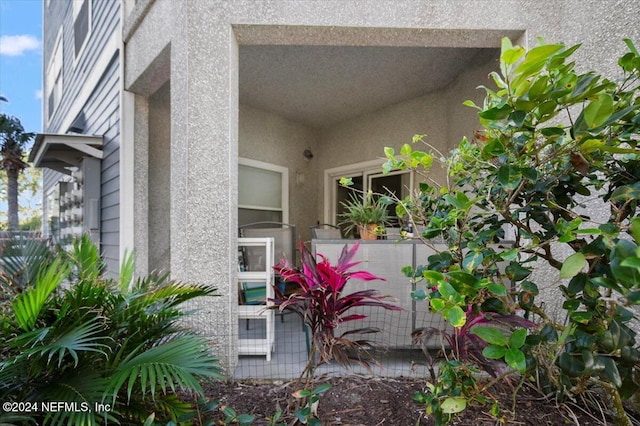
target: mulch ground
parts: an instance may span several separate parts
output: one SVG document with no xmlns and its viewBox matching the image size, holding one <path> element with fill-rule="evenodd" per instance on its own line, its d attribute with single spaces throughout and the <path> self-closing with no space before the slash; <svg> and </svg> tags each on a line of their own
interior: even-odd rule
<svg viewBox="0 0 640 426">
<path fill-rule="evenodd" d="M 330 426 L 434 425 L 433 419 L 424 414 L 424 407 L 412 400 L 413 395 L 424 388 L 425 381 L 416 379 L 348 376 L 337 378 L 316 378 L 315 385 L 328 382 L 332 385 L 330 390 L 321 395 L 318 410 L 318 416 L 322 424 Z M 452 420 L 452 425 L 548 425 L 578 425 L 585 426 L 614 424 L 597 411 L 590 413 L 579 403 L 562 404 L 545 398 L 531 389 L 523 388 L 518 395 L 516 405 L 513 412 L 513 391 L 507 385 L 492 389 L 492 393 L 498 400 L 501 410 L 500 418 L 492 417 L 489 413 L 490 406 L 470 405 L 463 413 Z M 295 424 L 295 420 L 288 407 L 292 392 L 297 390 L 295 382 L 252 383 L 248 382 L 225 382 L 209 386 L 206 390 L 209 397 L 234 408 L 239 413 L 249 413 L 255 415 L 254 425 L 270 424 L 269 419 L 280 409 L 287 425 Z M 214 418 L 221 422 L 225 417 L 219 412 L 214 414 Z"/>
</svg>

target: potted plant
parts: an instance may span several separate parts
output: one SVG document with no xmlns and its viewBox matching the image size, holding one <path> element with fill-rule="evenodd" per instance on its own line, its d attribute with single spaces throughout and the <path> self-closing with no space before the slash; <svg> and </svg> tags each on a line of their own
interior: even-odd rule
<svg viewBox="0 0 640 426">
<path fill-rule="evenodd" d="M 345 202 L 340 202 L 345 211 L 340 216 L 343 220 L 338 224 L 345 227 L 345 233 L 349 234 L 354 232 L 357 228 L 361 239 L 374 240 L 384 232 L 384 228 L 388 224 L 389 218 L 386 205 L 382 201 L 382 197 L 374 197 L 370 189 L 362 199 L 352 193 L 349 200 Z"/>
</svg>

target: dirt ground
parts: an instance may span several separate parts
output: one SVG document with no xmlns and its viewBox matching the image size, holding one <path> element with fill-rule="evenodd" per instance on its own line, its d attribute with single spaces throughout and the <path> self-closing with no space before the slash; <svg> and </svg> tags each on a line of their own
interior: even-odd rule
<svg viewBox="0 0 640 426">
<path fill-rule="evenodd" d="M 334 426 L 423 425 L 434 425 L 433 419 L 424 415 L 424 407 L 412 400 L 413 395 L 424 388 L 424 380 L 393 378 L 349 376 L 340 378 L 320 378 L 315 381 L 316 386 L 329 381 L 333 387 L 320 397 L 318 412 L 322 425 Z M 562 404 L 546 400 L 532 390 L 523 389 L 518 396 L 515 413 L 511 411 L 513 404 L 512 393 L 506 385 L 499 391 L 494 389 L 493 395 L 497 397 L 501 407 L 502 419 L 496 419 L 489 414 L 489 406 L 472 405 L 452 421 L 452 425 L 541 425 L 580 425 L 585 426 L 614 424 L 609 420 L 603 418 L 601 413 L 588 413 L 581 403 Z M 235 408 L 238 413 L 249 413 L 256 416 L 255 425 L 269 424 L 269 418 L 278 410 L 283 410 L 287 426 L 294 424 L 294 418 L 287 408 L 291 393 L 297 390 L 294 383 L 269 383 L 226 382 L 207 388 L 208 396 Z M 216 419 L 223 420 L 223 416 L 217 414 Z"/>
</svg>

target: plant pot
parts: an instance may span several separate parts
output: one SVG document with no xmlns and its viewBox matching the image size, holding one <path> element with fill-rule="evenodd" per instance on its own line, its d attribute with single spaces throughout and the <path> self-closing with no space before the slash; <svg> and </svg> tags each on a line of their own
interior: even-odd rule
<svg viewBox="0 0 640 426">
<path fill-rule="evenodd" d="M 366 225 L 358 225 L 359 235 L 360 233 L 360 238 L 364 240 L 376 240 L 378 236 L 376 232 L 378 225 L 376 224 L 368 224 Z"/>
</svg>

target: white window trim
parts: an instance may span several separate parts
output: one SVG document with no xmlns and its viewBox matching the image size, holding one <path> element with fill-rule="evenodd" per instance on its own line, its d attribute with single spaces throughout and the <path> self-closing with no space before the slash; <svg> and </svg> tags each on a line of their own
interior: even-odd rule
<svg viewBox="0 0 640 426">
<path fill-rule="evenodd" d="M 378 175 L 382 175 L 382 167 L 383 161 L 379 159 L 356 163 L 324 170 L 324 187 L 323 191 L 324 197 L 324 203 L 323 222 L 336 225 L 335 220 L 337 208 L 335 201 L 336 199 L 336 187 L 335 182 L 344 177 L 352 177 L 363 176 L 363 191 L 367 191 L 369 188 L 371 177 Z M 409 189 L 412 193 L 414 186 L 414 178 L 415 174 L 409 171 L 410 187 Z M 398 170 L 399 171 L 391 171 L 388 175 L 402 174 L 407 172 Z"/>
<path fill-rule="evenodd" d="M 89 40 L 93 30 L 93 15 L 92 17 L 93 9 L 93 0 L 72 0 L 72 7 L 73 11 L 72 18 L 73 38 L 73 44 L 74 60 L 73 64 L 74 70 L 87 47 Z M 81 8 L 74 5 L 78 4 L 82 5 L 84 1 L 88 2 L 88 9 L 87 13 L 88 25 L 87 33 L 85 37 L 82 45 L 80 49 L 76 55 L 75 53 L 75 22 Z"/>
<path fill-rule="evenodd" d="M 64 43 L 62 26 L 58 31 L 54 48 L 48 62 L 46 75 L 44 80 L 46 88 L 45 86 L 44 94 L 46 97 L 46 112 L 45 117 L 47 125 L 49 125 L 61 102 L 62 94 L 64 92 L 63 88 L 64 76 Z M 60 55 L 60 67 L 59 71 L 60 75 L 60 83 L 61 87 L 60 92 L 60 96 L 52 111 L 49 110 L 49 99 L 53 94 L 56 83 L 56 78 L 51 79 L 50 76 L 58 54 Z"/>
<path fill-rule="evenodd" d="M 282 209 L 260 207 L 238 204 L 238 208 L 257 209 L 268 211 L 281 211 L 282 215 L 282 223 L 289 223 L 289 169 L 286 167 L 247 158 L 239 157 L 238 160 L 238 164 L 241 165 L 275 172 L 280 173 L 282 177 L 281 182 L 281 192 L 282 196 L 281 205 Z"/>
</svg>

